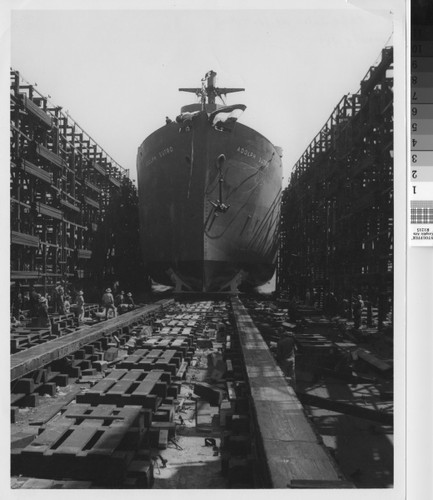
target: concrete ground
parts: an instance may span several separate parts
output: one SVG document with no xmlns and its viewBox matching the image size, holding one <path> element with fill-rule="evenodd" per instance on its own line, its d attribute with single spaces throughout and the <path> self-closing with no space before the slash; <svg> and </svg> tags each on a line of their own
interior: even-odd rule
<svg viewBox="0 0 433 500">
<path fill-rule="evenodd" d="M 198 348 L 192 364 L 187 371 L 186 379 L 183 384 L 179 400 L 183 400 L 183 406 L 181 411 L 177 413 L 175 419 L 178 424 L 176 440 L 170 442 L 167 450 L 160 450 L 159 453 L 167 462 L 165 467 L 161 468 L 161 459 L 156 462 L 160 465 L 155 468 L 155 481 L 154 488 L 159 489 L 169 488 L 174 489 L 192 488 L 197 489 L 217 489 L 226 488 L 226 481 L 221 472 L 220 443 L 221 429 L 219 423 L 218 407 L 213 407 L 201 400 L 193 394 L 194 382 L 202 382 L 209 380 L 210 372 L 207 361 L 207 356 L 210 352 Z"/>
</svg>

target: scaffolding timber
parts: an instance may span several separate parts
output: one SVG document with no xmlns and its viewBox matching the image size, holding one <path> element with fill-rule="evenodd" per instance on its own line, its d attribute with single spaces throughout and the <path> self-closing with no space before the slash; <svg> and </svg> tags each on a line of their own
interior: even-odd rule
<svg viewBox="0 0 433 500">
<path fill-rule="evenodd" d="M 294 167 L 288 187 L 283 191 L 280 248 L 277 270 L 277 288 L 303 300 L 308 289 L 312 295 L 314 290 L 322 300 L 325 293 L 332 291 L 338 298 L 351 300 L 352 295 L 360 294 L 379 308 L 379 327 L 392 307 L 393 271 L 393 49 L 388 47 L 382 50 L 380 62 L 369 70 L 361 83 L 358 93 L 345 95 L 337 105 L 326 123 L 307 148 Z"/>
<path fill-rule="evenodd" d="M 59 106 L 55 106 L 32 85 L 26 82 L 17 70 L 11 70 L 10 101 L 11 110 L 10 173 L 11 207 L 10 211 L 11 229 L 11 284 L 24 290 L 32 284 L 40 293 L 45 294 L 55 286 L 56 281 L 86 278 L 89 272 L 89 264 L 92 254 L 92 242 L 100 224 L 103 220 L 110 200 L 114 193 L 118 192 L 124 182 L 130 183 L 128 172 L 116 162 Z"/>
</svg>

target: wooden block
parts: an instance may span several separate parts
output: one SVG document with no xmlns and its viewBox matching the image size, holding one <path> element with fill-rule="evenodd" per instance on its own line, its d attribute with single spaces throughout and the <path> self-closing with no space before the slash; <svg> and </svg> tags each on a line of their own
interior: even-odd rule
<svg viewBox="0 0 433 500">
<path fill-rule="evenodd" d="M 77 362 L 75 366 L 79 366 L 81 370 L 88 370 L 92 368 L 90 360 L 89 360 L 85 359 L 87 360 L 82 360 Z"/>
<path fill-rule="evenodd" d="M 158 449 L 166 449 L 168 445 L 168 430 L 165 429 L 161 429 L 159 432 L 158 447 Z"/>
<path fill-rule="evenodd" d="M 37 394 L 29 394 L 31 395 L 27 395 L 19 401 L 19 406 L 22 407 L 34 407 L 38 406 L 39 402 L 39 395 Z"/>
<path fill-rule="evenodd" d="M 11 410 L 11 414 L 10 412 L 11 418 L 11 422 L 12 424 L 16 423 L 16 418 L 18 414 L 19 409 L 16 407 L 12 406 L 10 410 Z"/>
<path fill-rule="evenodd" d="M 167 397 L 172 397 L 175 399 L 177 399 L 180 392 L 180 385 L 176 384 L 177 383 L 172 383 L 167 389 Z"/>
<path fill-rule="evenodd" d="M 242 415 L 238 414 L 233 414 L 231 417 L 231 422 L 230 429 L 231 429 L 233 433 L 245 433 L 249 432 L 250 424 L 249 420 L 249 416 L 245 414 Z"/>
<path fill-rule="evenodd" d="M 12 392 L 16 394 L 19 393 L 28 394 L 32 393 L 35 389 L 35 383 L 33 379 L 31 378 L 21 378 L 13 384 Z"/>
<path fill-rule="evenodd" d="M 151 392 L 162 398 L 165 398 L 167 395 L 167 385 L 165 382 L 159 381 L 160 382 L 156 382 L 153 390 Z"/>
<path fill-rule="evenodd" d="M 250 456 L 243 458 L 245 457 L 230 456 L 228 463 L 228 478 L 229 486 L 231 487 L 235 484 L 240 483 L 247 484 L 253 480 L 252 473 L 252 460 Z"/>
<path fill-rule="evenodd" d="M 143 408 L 141 411 L 143 418 L 143 424 L 145 428 L 151 427 L 153 415 L 153 411 L 149 408 Z"/>
<path fill-rule="evenodd" d="M 76 351 L 75 350 L 74 357 L 77 360 L 82 360 L 86 358 L 86 353 L 85 349 L 80 349 Z"/>
<path fill-rule="evenodd" d="M 226 443 L 228 451 L 233 455 L 248 455 L 251 451 L 251 437 L 242 435 L 237 436 L 231 435 Z"/>
<path fill-rule="evenodd" d="M 47 394 L 52 397 L 56 395 L 57 387 L 55 382 L 50 382 L 40 386 L 38 389 L 38 394 L 43 395 Z"/>
<path fill-rule="evenodd" d="M 55 377 L 54 381 L 58 386 L 62 387 L 66 387 L 69 383 L 69 376 L 66 374 L 59 374 Z"/>
<path fill-rule="evenodd" d="M 194 393 L 207 401 L 212 405 L 217 406 L 221 403 L 222 399 L 222 394 L 221 390 L 203 382 L 199 382 L 194 384 Z"/>
<path fill-rule="evenodd" d="M 176 425 L 174 422 L 152 422 L 151 430 L 155 431 L 156 430 L 163 430 L 163 429 L 168 431 L 168 439 L 174 438 L 175 437 L 175 433 Z"/>
<path fill-rule="evenodd" d="M 135 483 L 135 488 L 151 488 L 154 483 L 154 474 L 153 465 L 151 460 L 134 460 L 128 465 L 127 474 L 127 479 L 133 479 Z"/>
<path fill-rule="evenodd" d="M 224 427 L 228 426 L 227 425 L 227 420 L 228 416 L 233 414 L 233 409 L 232 411 L 231 403 L 228 401 L 222 401 L 220 408 L 219 414 L 220 418 L 220 425 Z"/>
<path fill-rule="evenodd" d="M 82 372 L 82 376 L 95 376 L 97 374 L 97 370 L 94 368 L 87 368 L 89 369 L 84 369 Z"/>
<path fill-rule="evenodd" d="M 111 347 L 105 351 L 104 354 L 104 360 L 108 362 L 116 359 L 118 355 L 118 348 L 114 347 Z"/>
<path fill-rule="evenodd" d="M 83 348 L 83 349 L 86 354 L 93 355 L 95 352 L 95 347 L 91 345 L 85 345 Z"/>
<path fill-rule="evenodd" d="M 153 394 L 143 394 L 135 395 L 135 393 L 130 395 L 130 404 L 136 405 L 136 404 L 140 405 L 144 408 L 153 410 L 154 411 L 156 410 L 161 400 L 162 399 Z"/>
<path fill-rule="evenodd" d="M 25 394 L 19 393 L 21 394 L 16 394 L 12 393 L 11 396 L 10 402 L 12 406 L 17 405 L 20 400 L 25 397 Z"/>
</svg>

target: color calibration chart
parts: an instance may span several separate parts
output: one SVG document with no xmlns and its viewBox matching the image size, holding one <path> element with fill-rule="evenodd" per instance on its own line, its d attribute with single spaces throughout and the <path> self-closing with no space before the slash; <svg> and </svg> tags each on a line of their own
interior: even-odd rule
<svg viewBox="0 0 433 500">
<path fill-rule="evenodd" d="M 433 246 L 433 25 L 416 25 L 412 27 L 411 46 L 411 59 L 410 63 L 411 73 L 410 98 L 410 162 L 409 207 L 410 211 L 408 235 L 410 244 L 414 246 Z"/>
</svg>

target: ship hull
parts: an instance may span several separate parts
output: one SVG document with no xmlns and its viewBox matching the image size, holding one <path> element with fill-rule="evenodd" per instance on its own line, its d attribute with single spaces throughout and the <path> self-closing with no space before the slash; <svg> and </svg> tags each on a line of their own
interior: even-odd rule
<svg viewBox="0 0 433 500">
<path fill-rule="evenodd" d="M 275 267 L 278 239 L 279 210 L 281 191 L 281 160 L 276 150 L 268 140 L 252 129 L 237 122 L 229 131 L 216 130 L 210 123 L 206 112 L 200 112 L 187 124 L 170 123 L 150 135 L 139 148 L 137 160 L 141 243 L 145 262 L 152 278 L 159 283 L 181 287 L 186 290 L 213 292 L 222 291 L 243 283 L 250 286 L 262 285 L 272 277 Z"/>
</svg>

